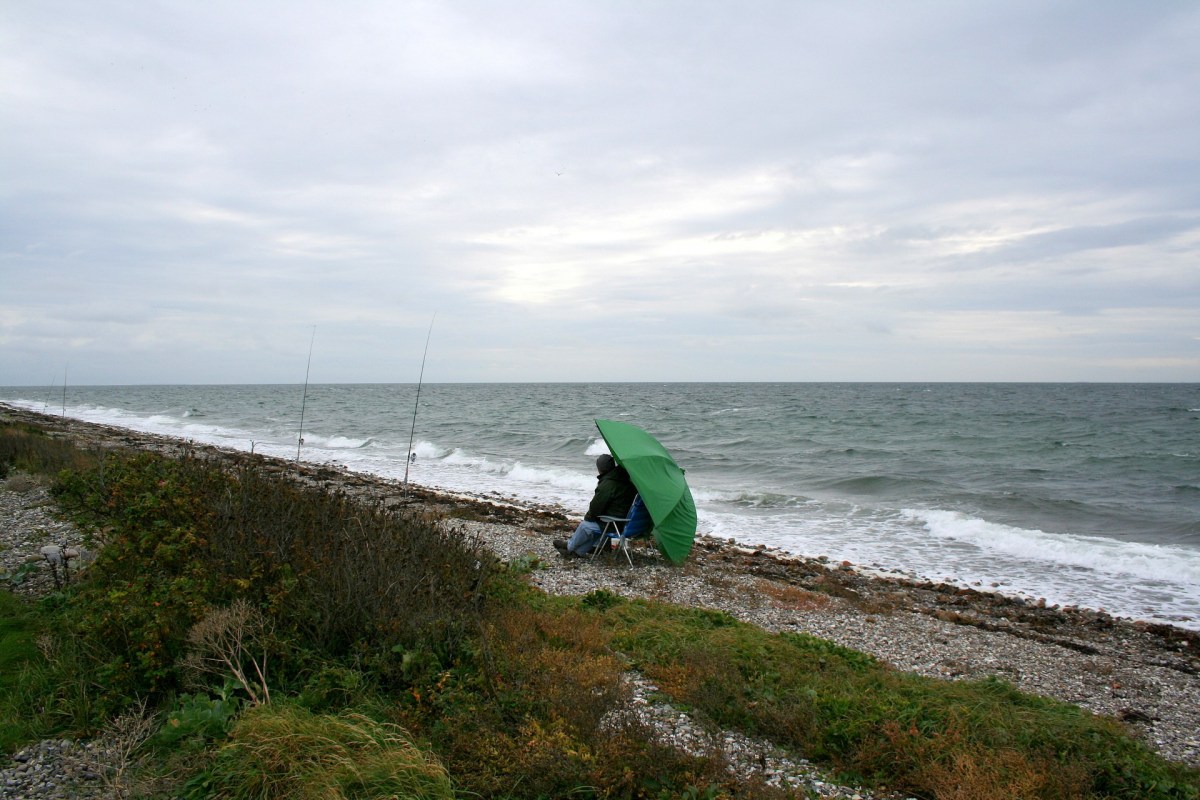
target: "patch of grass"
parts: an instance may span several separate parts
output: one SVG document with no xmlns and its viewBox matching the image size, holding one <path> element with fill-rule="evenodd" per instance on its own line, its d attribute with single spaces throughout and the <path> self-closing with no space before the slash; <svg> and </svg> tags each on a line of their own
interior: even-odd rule
<svg viewBox="0 0 1200 800">
<path fill-rule="evenodd" d="M 80 449 L 70 440 L 52 436 L 37 427 L 10 423 L 0 423 L 0 478 L 4 478 L 12 471 L 21 471 L 43 475 L 54 475 L 63 470 L 87 469 L 96 464 L 98 455 Z"/>
<path fill-rule="evenodd" d="M 31 605 L 9 592 L 0 590 L 0 752 L 12 752 L 29 741 L 67 733 L 74 735 L 85 734 L 91 730 L 92 710 L 86 687 L 86 665 L 81 660 L 76 640 L 55 629 L 56 615 L 49 603 Z"/>
<path fill-rule="evenodd" d="M 572 603 L 548 597 L 532 605 L 497 609 L 487 628 L 482 664 L 451 669 L 421 688 L 403 716 L 416 729 L 426 734 L 465 794 L 516 798 L 583 797 L 667 797 L 702 796 L 779 797 L 779 792 L 729 775 L 718 752 L 690 756 L 660 740 L 632 709 L 629 688 L 619 679 L 626 667 L 623 658 L 611 648 L 612 633 L 596 615 Z"/>
<path fill-rule="evenodd" d="M 38 687 L 30 685 L 32 672 L 45 665 L 36 645 L 37 627 L 30 612 L 21 601 L 9 592 L 0 591 L 0 752 L 10 753 L 31 737 L 35 730 L 32 718 L 30 696 Z"/>
<path fill-rule="evenodd" d="M 793 634 L 774 635 L 711 612 L 633 602 L 614 607 L 606 614 L 614 631 L 614 645 L 627 654 L 669 694 L 718 724 L 768 738 L 835 767 L 848 778 L 926 796 L 964 800 L 998 797 L 1076 798 L 1200 798 L 1200 773 L 1168 763 L 1131 737 L 1116 721 L 1092 715 L 1068 704 L 1027 695 L 998 680 L 944 682 L 895 671 L 867 656 L 810 636 Z"/>
<path fill-rule="evenodd" d="M 287 705 L 254 708 L 246 712 L 231 729 L 229 742 L 222 747 L 207 773 L 193 780 L 184 797 L 206 798 L 215 796 L 289 800 L 337 800 L 353 798 L 402 798 L 439 800 L 455 797 L 448 775 L 435 756 L 417 746 L 403 729 L 356 714 L 322 715 Z"/>
<path fill-rule="evenodd" d="M 766 580 L 756 582 L 759 590 L 771 598 L 773 605 L 778 608 L 800 611 L 807 611 L 823 609 L 828 607 L 832 601 L 828 595 L 810 591 L 797 587 Z"/>
</svg>

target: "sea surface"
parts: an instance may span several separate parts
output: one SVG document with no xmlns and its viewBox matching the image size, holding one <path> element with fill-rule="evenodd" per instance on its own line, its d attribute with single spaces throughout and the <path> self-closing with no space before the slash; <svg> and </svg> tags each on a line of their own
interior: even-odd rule
<svg viewBox="0 0 1200 800">
<path fill-rule="evenodd" d="M 361 471 L 439 489 L 582 513 L 595 485 L 594 459 L 606 450 L 592 420 L 617 418 L 653 432 L 684 468 L 698 506 L 700 533 L 853 563 L 867 569 L 945 581 L 1060 604 L 1103 609 L 1115 615 L 1200 629 L 1200 384 L 1102 384 L 606 383 L 602 384 L 430 384 L 418 385 L 294 385 L 55 387 L 0 387 L 0 402 L 80 419 L 310 462 L 330 462 Z"/>
</svg>

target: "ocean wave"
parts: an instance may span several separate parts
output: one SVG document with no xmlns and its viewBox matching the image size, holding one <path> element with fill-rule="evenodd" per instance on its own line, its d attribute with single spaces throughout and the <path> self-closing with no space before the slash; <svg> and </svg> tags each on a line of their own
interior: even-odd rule
<svg viewBox="0 0 1200 800">
<path fill-rule="evenodd" d="M 871 475 L 845 478 L 838 478 L 825 481 L 820 484 L 824 488 L 842 493 L 875 496 L 907 495 L 914 489 L 930 487 L 940 487 L 944 484 L 926 479 L 901 477 L 889 475 Z"/>
<path fill-rule="evenodd" d="M 375 439 L 371 437 L 358 438 L 336 435 L 326 437 L 318 434 L 305 433 L 305 445 L 327 449 L 344 450 L 353 450 L 365 448 L 375 443 Z"/>
<path fill-rule="evenodd" d="M 413 450 L 417 455 L 418 459 L 442 459 L 451 454 L 453 450 L 449 448 L 442 447 L 425 440 L 419 440 L 413 444 Z"/>
<path fill-rule="evenodd" d="M 763 491 L 746 490 L 742 491 L 708 491 L 691 487 L 694 499 L 700 502 L 719 503 L 742 509 L 791 509 L 814 504 L 816 501 L 808 497 Z"/>
<path fill-rule="evenodd" d="M 1200 581 L 1200 552 L 1178 547 L 1121 541 L 1099 537 L 1064 533 L 1049 533 L 1035 529 L 1024 529 L 991 522 L 952 511 L 903 509 L 904 516 L 923 525 L 934 536 L 974 546 L 984 551 L 1046 564 L 1052 567 L 1070 567 L 1103 573 L 1117 579 L 1131 577 L 1139 579 L 1198 585 Z"/>
</svg>

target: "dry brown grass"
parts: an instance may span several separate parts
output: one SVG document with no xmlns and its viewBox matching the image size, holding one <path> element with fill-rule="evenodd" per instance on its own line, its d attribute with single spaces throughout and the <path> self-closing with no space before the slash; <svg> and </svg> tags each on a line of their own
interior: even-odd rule
<svg viewBox="0 0 1200 800">
<path fill-rule="evenodd" d="M 19 494 L 23 494 L 49 485 L 50 481 L 49 477 L 23 472 L 11 473 L 6 480 L 0 480 L 0 490 Z"/>
<path fill-rule="evenodd" d="M 272 636 L 272 624 L 265 616 L 242 598 L 227 608 L 215 608 L 189 630 L 188 639 L 191 649 L 183 665 L 196 672 L 233 677 L 247 693 L 252 704 L 270 703 L 270 696 L 267 676 L 269 647 Z"/>
<path fill-rule="evenodd" d="M 932 763 L 924 773 L 924 779 L 938 800 L 991 800 L 995 798 L 1010 798 L 1014 800 L 1053 797 L 1068 800 L 1082 799 L 1090 796 L 1085 775 L 1050 759 L 1030 760 L 1014 750 L 957 753 L 946 763 Z"/>
<path fill-rule="evenodd" d="M 882 732 L 892 748 L 892 758 L 912 763 L 915 781 L 938 800 L 1050 800 L 1083 800 L 1092 796 L 1086 770 L 1066 764 L 1049 753 L 1043 756 L 1006 747 L 987 748 L 969 742 L 962 727 L 952 725 L 946 730 L 932 736 L 922 734 L 912 727 L 904 727 L 898 723 L 889 723 Z"/>
<path fill-rule="evenodd" d="M 758 580 L 758 590 L 771 598 L 772 605 L 777 608 L 798 611 L 813 611 L 826 609 L 833 602 L 829 596 L 790 585 L 767 580 Z"/>
<path fill-rule="evenodd" d="M 628 697 L 620 682 L 620 675 L 625 666 L 609 649 L 609 635 L 597 618 L 577 612 L 551 613 L 523 610 L 505 615 L 492 630 L 491 640 L 508 680 L 518 683 L 529 696 L 539 698 L 548 716 L 565 721 L 576 730 L 589 731 L 597 728 L 602 718 Z"/>
</svg>

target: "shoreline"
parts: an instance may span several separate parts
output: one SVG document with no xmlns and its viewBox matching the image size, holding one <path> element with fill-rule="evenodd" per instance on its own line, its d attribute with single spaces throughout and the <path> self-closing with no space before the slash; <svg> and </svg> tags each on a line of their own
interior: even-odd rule
<svg viewBox="0 0 1200 800">
<path fill-rule="evenodd" d="M 701 536 L 684 566 L 670 567 L 651 547 L 634 548 L 635 567 L 604 556 L 594 561 L 561 559 L 550 542 L 573 529 L 575 523 L 564 510 L 525 506 L 510 498 L 465 496 L 410 485 L 405 497 L 399 482 L 349 471 L 339 466 L 304 464 L 0 405 L 0 421 L 27 422 L 86 446 L 146 449 L 172 454 L 193 451 L 237 463 L 253 462 L 275 470 L 290 472 L 308 484 L 398 506 L 418 506 L 445 515 L 449 524 L 462 527 L 506 561 L 521 559 L 533 566 L 528 580 L 548 592 L 579 595 L 602 588 L 625 595 L 721 610 L 771 631 L 806 633 L 871 654 L 901 670 L 944 679 L 998 677 L 1030 693 L 1052 697 L 1122 720 L 1144 741 L 1168 759 L 1200 767 L 1200 632 L 1165 624 L 1117 619 L 1101 611 L 1048 606 L 1017 597 L 892 574 L 868 572 L 863 567 Z"/>
<path fill-rule="evenodd" d="M 1012 488 L 997 507 L 995 489 L 980 490 L 978 475 L 963 484 L 955 478 L 934 493 L 873 487 L 833 489 L 805 480 L 797 487 L 757 490 L 762 478 L 742 479 L 742 465 L 723 479 L 711 472 L 700 514 L 700 531 L 739 546 L 805 558 L 824 555 L 867 576 L 949 585 L 1067 609 L 1095 610 L 1123 620 L 1183 628 L 1200 633 L 1195 587 L 1187 578 L 1196 572 L 1196 551 L 1152 514 L 1130 517 L 1119 523 L 1089 525 L 1096 499 L 1080 482 L 1074 492 L 1052 491 L 1036 502 L 1074 507 L 1070 515 L 1054 510 L 1049 518 L 1028 517 L 1002 504 L 1013 502 L 1024 508 L 1023 489 Z M 173 393 L 159 397 L 165 418 L 131 398 L 128 404 L 99 394 L 69 413 L 99 427 L 252 454 L 265 454 L 285 463 L 300 462 L 399 483 L 409 467 L 384 420 L 373 419 L 365 428 L 343 420 L 331 436 L 317 436 L 302 449 L 257 430 L 267 419 L 229 417 L 214 411 L 218 397 L 189 393 L 186 387 L 169 387 Z M 465 444 L 470 438 L 447 434 L 446 441 L 421 452 L 425 467 L 413 467 L 413 480 L 425 489 L 466 499 L 574 514 L 586 503 L 591 488 L 571 457 L 568 465 L 548 450 L 545 460 L 519 443 L 499 449 Z M 25 398 L 0 403 L 61 422 L 67 415 Z M 866 471 L 883 481 L 915 479 L 902 466 L 884 464 Z M 1015 466 L 1000 454 L 982 470 L 998 480 Z M 1187 477 L 1175 474 L 1176 482 L 1186 489 Z M 1174 519 L 1186 508 L 1170 506 Z M 960 492 L 982 499 L 963 501 Z M 1104 505 L 1111 507 L 1114 498 L 1104 495 Z"/>
</svg>

